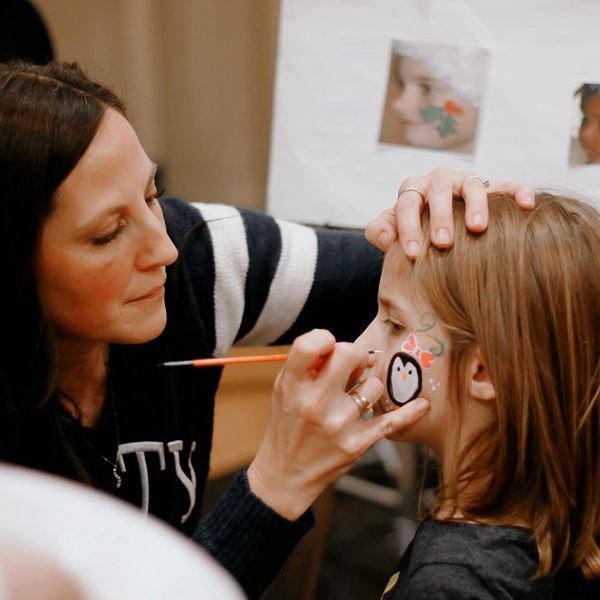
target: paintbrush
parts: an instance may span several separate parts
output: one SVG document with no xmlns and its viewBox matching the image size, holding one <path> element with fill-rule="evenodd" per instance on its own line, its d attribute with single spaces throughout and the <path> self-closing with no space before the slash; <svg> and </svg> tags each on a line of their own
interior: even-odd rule
<svg viewBox="0 0 600 600">
<path fill-rule="evenodd" d="M 257 355 L 239 356 L 212 358 L 204 358 L 188 360 L 164 362 L 156 365 L 160 367 L 177 367 L 181 366 L 204 367 L 222 366 L 234 364 L 272 362 L 282 362 L 287 360 L 289 354 L 273 354 L 269 355 Z M 377 354 L 383 352 L 380 350 L 368 350 L 369 354 Z"/>
</svg>

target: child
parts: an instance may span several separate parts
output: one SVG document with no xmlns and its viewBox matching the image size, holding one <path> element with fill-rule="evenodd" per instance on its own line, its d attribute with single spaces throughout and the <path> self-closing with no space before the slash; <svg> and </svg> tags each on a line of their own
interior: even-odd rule
<svg viewBox="0 0 600 600">
<path fill-rule="evenodd" d="M 454 248 L 443 252 L 428 245 L 413 265 L 395 244 L 387 254 L 380 284 L 378 314 L 356 343 L 383 351 L 366 375 L 376 374 L 385 384 L 384 411 L 423 396 L 431 402 L 430 412 L 406 432 L 402 439 L 427 444 L 439 459 L 440 484 L 428 517 L 422 523 L 383 595 L 384 600 L 425 598 L 584 598 L 599 581 L 600 477 L 600 216 L 591 206 L 570 198 L 538 193 L 533 212 L 520 211 L 507 196 L 489 196 L 490 224 L 487 233 L 476 238 L 458 226 Z M 454 219 L 464 219 L 464 204 L 455 203 Z"/>
<path fill-rule="evenodd" d="M 580 144 L 585 154 L 587 163 L 600 163 L 600 84 L 585 83 L 578 89 L 576 93 L 581 95 L 580 106 L 583 115 L 580 126 L 578 135 Z"/>
<path fill-rule="evenodd" d="M 479 108 L 487 64 L 487 53 L 478 49 L 395 41 L 392 50 L 388 85 L 380 134 L 380 142 L 467 153 L 473 153 Z"/>
</svg>

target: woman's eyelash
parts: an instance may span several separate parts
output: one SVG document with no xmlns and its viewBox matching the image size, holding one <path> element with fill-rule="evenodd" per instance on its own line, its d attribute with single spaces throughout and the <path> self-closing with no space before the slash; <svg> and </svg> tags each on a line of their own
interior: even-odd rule
<svg viewBox="0 0 600 600">
<path fill-rule="evenodd" d="M 391 320 L 392 319 L 386 319 L 385 321 L 384 319 L 384 324 L 389 327 L 392 333 L 396 334 L 401 333 L 405 330 L 404 326 Z"/>
<path fill-rule="evenodd" d="M 125 225 L 123 223 L 119 223 L 115 229 L 110 233 L 105 236 L 93 239 L 93 243 L 100 246 L 105 245 L 109 243 L 115 239 L 123 230 Z M 150 205 L 157 201 L 165 192 L 165 189 L 160 189 L 145 199 L 146 203 Z"/>
<path fill-rule="evenodd" d="M 162 188 L 154 193 L 146 199 L 146 204 L 150 204 L 154 202 L 164 195 L 166 189 Z"/>
<path fill-rule="evenodd" d="M 122 231 L 124 227 L 124 223 L 119 223 L 115 229 L 110 233 L 108 235 L 93 239 L 93 243 L 96 245 L 105 245 L 109 243 L 115 239 Z"/>
</svg>

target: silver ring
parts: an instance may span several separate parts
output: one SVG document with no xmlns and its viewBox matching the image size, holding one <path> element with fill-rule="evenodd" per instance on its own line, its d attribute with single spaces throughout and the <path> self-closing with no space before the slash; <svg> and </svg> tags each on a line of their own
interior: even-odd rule
<svg viewBox="0 0 600 600">
<path fill-rule="evenodd" d="M 425 202 L 425 197 L 421 191 L 413 187 L 407 187 L 399 190 L 397 197 L 398 200 L 403 193 L 411 191 L 416 193 L 419 195 L 422 202 Z"/>
<path fill-rule="evenodd" d="M 486 188 L 488 188 L 490 184 L 489 178 L 483 178 L 479 176 L 474 174 L 469 174 L 471 175 L 468 175 L 462 180 L 461 185 L 461 190 L 465 183 L 470 179 L 476 179 Z"/>
<path fill-rule="evenodd" d="M 367 398 L 366 398 L 356 391 L 352 390 L 347 394 L 354 400 L 358 407 L 361 418 L 368 413 L 372 408 L 370 403 Z"/>
</svg>

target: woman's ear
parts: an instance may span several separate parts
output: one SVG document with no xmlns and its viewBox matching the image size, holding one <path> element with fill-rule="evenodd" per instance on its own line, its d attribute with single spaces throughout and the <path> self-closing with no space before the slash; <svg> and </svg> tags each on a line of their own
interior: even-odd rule
<svg viewBox="0 0 600 600">
<path fill-rule="evenodd" d="M 486 401 L 493 401 L 497 398 L 494 386 L 490 378 L 489 372 L 486 366 L 481 353 L 479 347 L 475 347 L 470 350 L 468 359 L 466 372 L 467 376 L 467 388 L 471 396 L 476 399 Z"/>
</svg>

